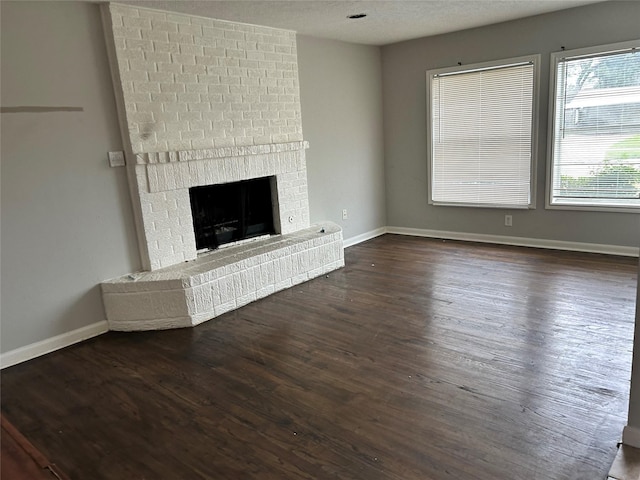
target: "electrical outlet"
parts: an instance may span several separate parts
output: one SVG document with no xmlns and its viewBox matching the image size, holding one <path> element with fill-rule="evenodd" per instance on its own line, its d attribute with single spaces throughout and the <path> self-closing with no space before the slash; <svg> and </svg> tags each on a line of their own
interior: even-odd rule
<svg viewBox="0 0 640 480">
<path fill-rule="evenodd" d="M 347 209 L 343 209 L 342 212 L 342 218 L 343 220 L 347 220 L 348 218 L 348 214 Z"/>
<path fill-rule="evenodd" d="M 506 226 L 511 227 L 512 225 L 512 215 L 505 215 L 504 224 Z"/>
</svg>

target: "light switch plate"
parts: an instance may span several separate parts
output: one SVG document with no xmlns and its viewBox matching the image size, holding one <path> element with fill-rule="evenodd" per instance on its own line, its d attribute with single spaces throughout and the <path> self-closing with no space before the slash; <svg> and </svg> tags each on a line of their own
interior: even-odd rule
<svg viewBox="0 0 640 480">
<path fill-rule="evenodd" d="M 125 161 L 124 152 L 122 151 L 115 151 L 113 152 L 108 152 L 109 164 L 112 167 L 118 167 L 125 166 Z"/>
</svg>

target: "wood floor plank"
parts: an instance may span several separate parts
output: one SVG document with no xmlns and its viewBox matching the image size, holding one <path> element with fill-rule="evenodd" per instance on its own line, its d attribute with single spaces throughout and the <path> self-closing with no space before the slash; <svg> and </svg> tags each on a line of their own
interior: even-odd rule
<svg viewBox="0 0 640 480">
<path fill-rule="evenodd" d="M 346 250 L 346 268 L 268 297 L 192 329 L 139 333 L 112 333 L 2 371 L 2 412 L 37 446 L 73 478 L 112 479 L 263 479 L 578 480 L 605 479 L 626 419 L 632 347 L 637 261 L 627 258 L 385 235 Z"/>
</svg>

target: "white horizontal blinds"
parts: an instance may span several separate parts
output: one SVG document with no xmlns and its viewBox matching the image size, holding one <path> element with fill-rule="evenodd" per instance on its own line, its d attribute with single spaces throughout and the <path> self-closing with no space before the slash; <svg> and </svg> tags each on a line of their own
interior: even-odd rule
<svg viewBox="0 0 640 480">
<path fill-rule="evenodd" d="M 560 59 L 557 65 L 554 122 L 552 204 L 640 207 L 640 52 L 627 50 L 580 57 Z"/>
<path fill-rule="evenodd" d="M 532 154 L 532 126 L 534 83 L 534 65 L 527 63 L 480 70 L 459 72 L 433 76 L 432 84 L 432 201 L 437 204 L 467 204 L 472 205 L 526 207 L 530 202 L 531 160 Z"/>
</svg>

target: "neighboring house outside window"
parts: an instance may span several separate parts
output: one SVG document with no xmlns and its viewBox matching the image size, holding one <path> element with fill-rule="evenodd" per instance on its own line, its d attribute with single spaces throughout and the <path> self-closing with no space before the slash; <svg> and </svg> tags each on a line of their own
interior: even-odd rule
<svg viewBox="0 0 640 480">
<path fill-rule="evenodd" d="M 547 207 L 640 212 L 640 40 L 620 44 L 551 53 L 551 63 L 548 189 Z"/>
<path fill-rule="evenodd" d="M 535 152 L 536 142 L 538 74 L 539 55 L 492 62 L 427 71 L 428 162 L 429 166 L 429 202 L 435 205 L 447 205 L 504 208 L 533 208 L 535 204 Z"/>
</svg>

